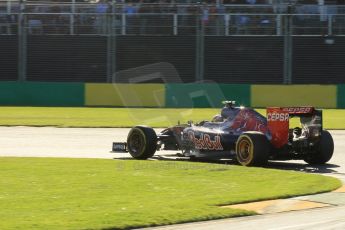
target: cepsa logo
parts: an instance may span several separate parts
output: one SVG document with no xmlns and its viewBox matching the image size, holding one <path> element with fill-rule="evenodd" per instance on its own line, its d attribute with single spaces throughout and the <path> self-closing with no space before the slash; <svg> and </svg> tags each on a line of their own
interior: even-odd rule
<svg viewBox="0 0 345 230">
<path fill-rule="evenodd" d="M 275 112 L 271 113 L 268 113 L 267 116 L 267 120 L 270 121 L 288 121 L 289 119 L 289 114 L 287 113 L 280 113 Z"/>
<path fill-rule="evenodd" d="M 200 138 L 196 138 L 194 132 L 191 131 L 187 133 L 189 138 L 194 144 L 196 149 L 203 150 L 223 150 L 223 146 L 221 144 L 220 137 L 221 136 L 217 135 L 214 137 L 214 141 L 212 141 L 210 136 L 207 134 L 202 134 L 201 133 Z"/>
</svg>

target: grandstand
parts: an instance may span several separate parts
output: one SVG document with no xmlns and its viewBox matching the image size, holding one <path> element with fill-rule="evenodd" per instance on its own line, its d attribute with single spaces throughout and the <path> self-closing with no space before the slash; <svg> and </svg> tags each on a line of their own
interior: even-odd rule
<svg viewBox="0 0 345 230">
<path fill-rule="evenodd" d="M 342 0 L 291 1 L 253 0 L 177 1 L 137 0 L 50 0 L 22 1 L 4 0 L 0 2 L 0 81 L 94 82 L 130 82 L 130 77 L 115 73 L 156 63 L 169 63 L 175 67 L 182 82 L 193 82 L 202 80 L 225 83 L 294 84 L 336 84 L 343 83 L 344 67 L 343 63 L 345 44 L 345 6 Z M 164 77 L 150 80 L 150 82 L 175 82 L 175 78 Z"/>
</svg>

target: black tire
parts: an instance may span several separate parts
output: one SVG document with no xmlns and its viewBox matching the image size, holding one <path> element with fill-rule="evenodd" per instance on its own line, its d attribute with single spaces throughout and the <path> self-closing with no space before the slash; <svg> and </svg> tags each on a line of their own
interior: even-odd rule
<svg viewBox="0 0 345 230">
<path fill-rule="evenodd" d="M 334 144 L 333 139 L 331 135 L 327 130 L 323 130 L 322 132 L 320 141 L 318 147 L 318 152 L 309 154 L 304 160 L 306 162 L 310 164 L 324 164 L 326 163 L 332 158 L 334 150 Z"/>
<path fill-rule="evenodd" d="M 270 149 L 270 144 L 265 135 L 261 133 L 243 133 L 238 139 L 236 143 L 236 152 L 237 160 L 241 165 L 246 166 L 262 166 L 266 165 L 268 161 L 268 157 Z"/>
<path fill-rule="evenodd" d="M 134 126 L 130 131 L 127 138 L 127 147 L 130 154 L 133 158 L 138 159 L 146 159 L 152 157 L 156 151 L 157 147 L 157 136 L 155 132 L 152 128 L 144 126 Z"/>
</svg>

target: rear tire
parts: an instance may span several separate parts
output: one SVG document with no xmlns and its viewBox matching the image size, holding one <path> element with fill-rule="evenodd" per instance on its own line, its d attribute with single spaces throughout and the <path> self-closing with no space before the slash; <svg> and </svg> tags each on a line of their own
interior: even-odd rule
<svg viewBox="0 0 345 230">
<path fill-rule="evenodd" d="M 236 152 L 237 160 L 241 165 L 246 166 L 262 166 L 267 164 L 268 160 L 268 156 L 270 148 L 270 146 L 269 142 L 264 134 L 258 133 L 243 133 L 238 139 L 236 143 Z"/>
<path fill-rule="evenodd" d="M 334 144 L 333 139 L 331 135 L 327 130 L 323 130 L 321 136 L 321 137 L 318 148 L 319 149 L 318 152 L 309 154 L 304 160 L 306 162 L 310 164 L 324 164 L 330 160 L 332 158 L 334 149 Z"/>
<path fill-rule="evenodd" d="M 136 159 L 146 159 L 152 157 L 156 151 L 157 147 L 157 136 L 155 132 L 152 128 L 144 126 L 134 126 L 130 131 L 127 138 L 127 144 L 128 150 L 131 156 Z"/>
</svg>

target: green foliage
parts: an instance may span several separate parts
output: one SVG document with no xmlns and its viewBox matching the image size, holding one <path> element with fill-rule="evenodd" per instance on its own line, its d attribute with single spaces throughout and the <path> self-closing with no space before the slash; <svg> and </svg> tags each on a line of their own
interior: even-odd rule
<svg viewBox="0 0 345 230">
<path fill-rule="evenodd" d="M 238 166 L 202 163 L 158 161 L 113 160 L 91 159 L 26 158 L 0 158 L 0 229 L 95 229 L 140 227 L 240 216 L 253 214 L 252 212 L 217 207 L 221 204 L 230 204 L 258 200 L 288 197 L 305 194 L 312 194 L 331 190 L 339 187 L 340 183 L 337 179 L 318 175 L 259 168 L 249 168 Z"/>
</svg>

